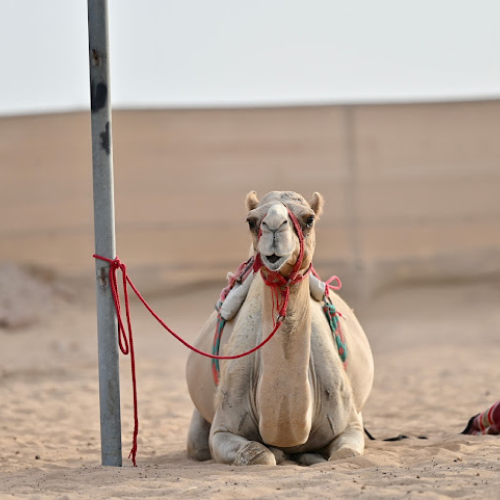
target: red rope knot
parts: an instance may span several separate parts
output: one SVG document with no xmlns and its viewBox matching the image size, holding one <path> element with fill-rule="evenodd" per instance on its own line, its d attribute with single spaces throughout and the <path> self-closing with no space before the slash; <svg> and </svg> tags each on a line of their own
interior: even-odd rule
<svg viewBox="0 0 500 500">
<path fill-rule="evenodd" d="M 108 263 L 113 267 L 114 267 L 118 264 L 121 264 L 121 262 L 117 255 L 114 259 L 112 259 L 97 255 L 98 254 L 93 254 L 93 257 L 99 260 L 101 260 Z"/>
<path fill-rule="evenodd" d="M 115 259 L 111 261 L 110 265 L 115 269 L 117 270 L 120 269 L 124 272 L 126 271 L 126 266 L 117 256 Z"/>
<path fill-rule="evenodd" d="M 284 320 L 286 317 L 286 316 L 279 314 L 278 315 L 276 319 L 276 324 L 281 324 Z"/>
<path fill-rule="evenodd" d="M 329 289 L 331 289 L 337 291 L 341 289 L 342 287 L 342 283 L 339 277 L 335 275 L 331 277 L 325 282 L 325 283 Z M 337 285 L 330 285 L 331 281 L 332 282 L 335 281 L 337 282 Z"/>
<path fill-rule="evenodd" d="M 332 290 L 337 291 L 341 289 L 342 285 L 341 280 L 335 275 L 331 277 L 325 282 L 325 295 L 329 300 L 330 294 L 330 290 Z M 336 281 L 338 285 L 331 285 L 330 283 L 334 281 Z"/>
</svg>

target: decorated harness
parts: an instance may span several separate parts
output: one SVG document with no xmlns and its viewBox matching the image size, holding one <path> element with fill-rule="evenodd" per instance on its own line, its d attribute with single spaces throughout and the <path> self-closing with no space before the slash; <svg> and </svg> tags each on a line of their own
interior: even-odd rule
<svg viewBox="0 0 500 500">
<path fill-rule="evenodd" d="M 240 265 L 234 273 L 228 273 L 228 284 L 221 292 L 219 300 L 215 307 L 217 314 L 217 320 L 213 343 L 212 353 L 215 357 L 219 355 L 222 336 L 226 322 L 234 318 L 246 298 L 255 273 L 263 264 L 259 264 L 260 256 L 253 256 Z M 339 277 L 334 276 L 325 282 L 321 281 L 312 264 L 305 274 L 310 273 L 310 285 L 311 295 L 314 299 L 323 303 L 323 311 L 330 327 L 335 344 L 340 358 L 346 369 L 348 353 L 346 342 L 339 321 L 340 313 L 336 310 L 329 293 L 329 289 L 338 290 L 342 287 Z M 219 384 L 220 370 L 219 358 L 212 358 L 212 374 L 215 385 Z M 337 281 L 337 285 L 331 285 L 332 281 Z M 270 284 L 265 280 L 266 284 Z"/>
</svg>

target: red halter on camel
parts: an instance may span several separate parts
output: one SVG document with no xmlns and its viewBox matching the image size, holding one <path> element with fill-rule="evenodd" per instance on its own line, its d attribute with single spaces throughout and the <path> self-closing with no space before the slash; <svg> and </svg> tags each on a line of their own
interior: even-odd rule
<svg viewBox="0 0 500 500">
<path fill-rule="evenodd" d="M 271 288 L 276 299 L 276 310 L 279 313 L 275 321 L 273 317 L 274 324 L 282 322 L 286 315 L 290 295 L 289 286 L 300 282 L 304 280 L 311 270 L 312 266 L 311 263 L 308 268 L 304 273 L 300 273 L 304 255 L 304 238 L 302 230 L 296 217 L 290 209 L 286 207 L 295 229 L 297 235 L 299 239 L 300 248 L 298 257 L 295 263 L 291 273 L 288 279 L 284 278 L 278 271 L 266 271 L 267 276 L 261 272 L 262 278 L 265 284 Z M 264 265 L 259 252 L 255 258 L 253 268 L 255 272 L 259 271 Z M 282 300 L 281 306 L 278 304 L 280 295 Z M 261 230 L 259 233 L 259 240 L 261 235 Z"/>
</svg>

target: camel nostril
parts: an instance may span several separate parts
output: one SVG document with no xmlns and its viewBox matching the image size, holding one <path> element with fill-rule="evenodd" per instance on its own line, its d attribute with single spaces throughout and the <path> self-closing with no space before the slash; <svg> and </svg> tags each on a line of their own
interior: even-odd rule
<svg viewBox="0 0 500 500">
<path fill-rule="evenodd" d="M 280 258 L 280 257 L 275 254 L 269 256 L 267 256 L 267 260 L 273 264 L 277 262 Z"/>
</svg>

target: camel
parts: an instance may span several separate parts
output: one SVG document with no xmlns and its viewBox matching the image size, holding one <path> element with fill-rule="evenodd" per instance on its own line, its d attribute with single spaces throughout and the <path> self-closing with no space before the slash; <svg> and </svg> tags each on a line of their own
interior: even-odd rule
<svg viewBox="0 0 500 500">
<path fill-rule="evenodd" d="M 330 299 L 341 316 L 340 321 L 348 352 L 347 365 L 343 363 L 332 337 L 332 332 L 321 304 L 310 295 L 309 274 L 316 242 L 315 226 L 323 211 L 323 197 L 315 192 L 309 204 L 300 194 L 289 191 L 272 191 L 258 201 L 256 191 L 247 194 L 248 222 L 255 255 L 263 267 L 253 275 L 246 298 L 234 318 L 226 323 L 221 343 L 221 354 L 235 355 L 252 349 L 270 334 L 277 320 L 282 322 L 272 339 L 259 350 L 243 358 L 222 361 L 218 387 L 213 381 L 210 360 L 195 353 L 190 354 L 186 369 L 189 392 L 195 407 L 188 434 L 188 457 L 201 461 L 211 459 L 218 463 L 238 465 L 277 465 L 288 459 L 307 465 L 362 455 L 364 448 L 364 432 L 361 411 L 372 389 L 374 369 L 371 348 L 362 328 L 350 307 L 335 293 L 330 292 Z M 283 281 L 290 280 L 288 287 L 289 298 L 285 318 L 276 318 L 276 288 L 267 285 L 279 274 Z M 204 325 L 195 343 L 198 349 L 211 351 L 218 314 L 214 312 Z M 298 231 L 303 231 L 302 256 Z"/>
</svg>

